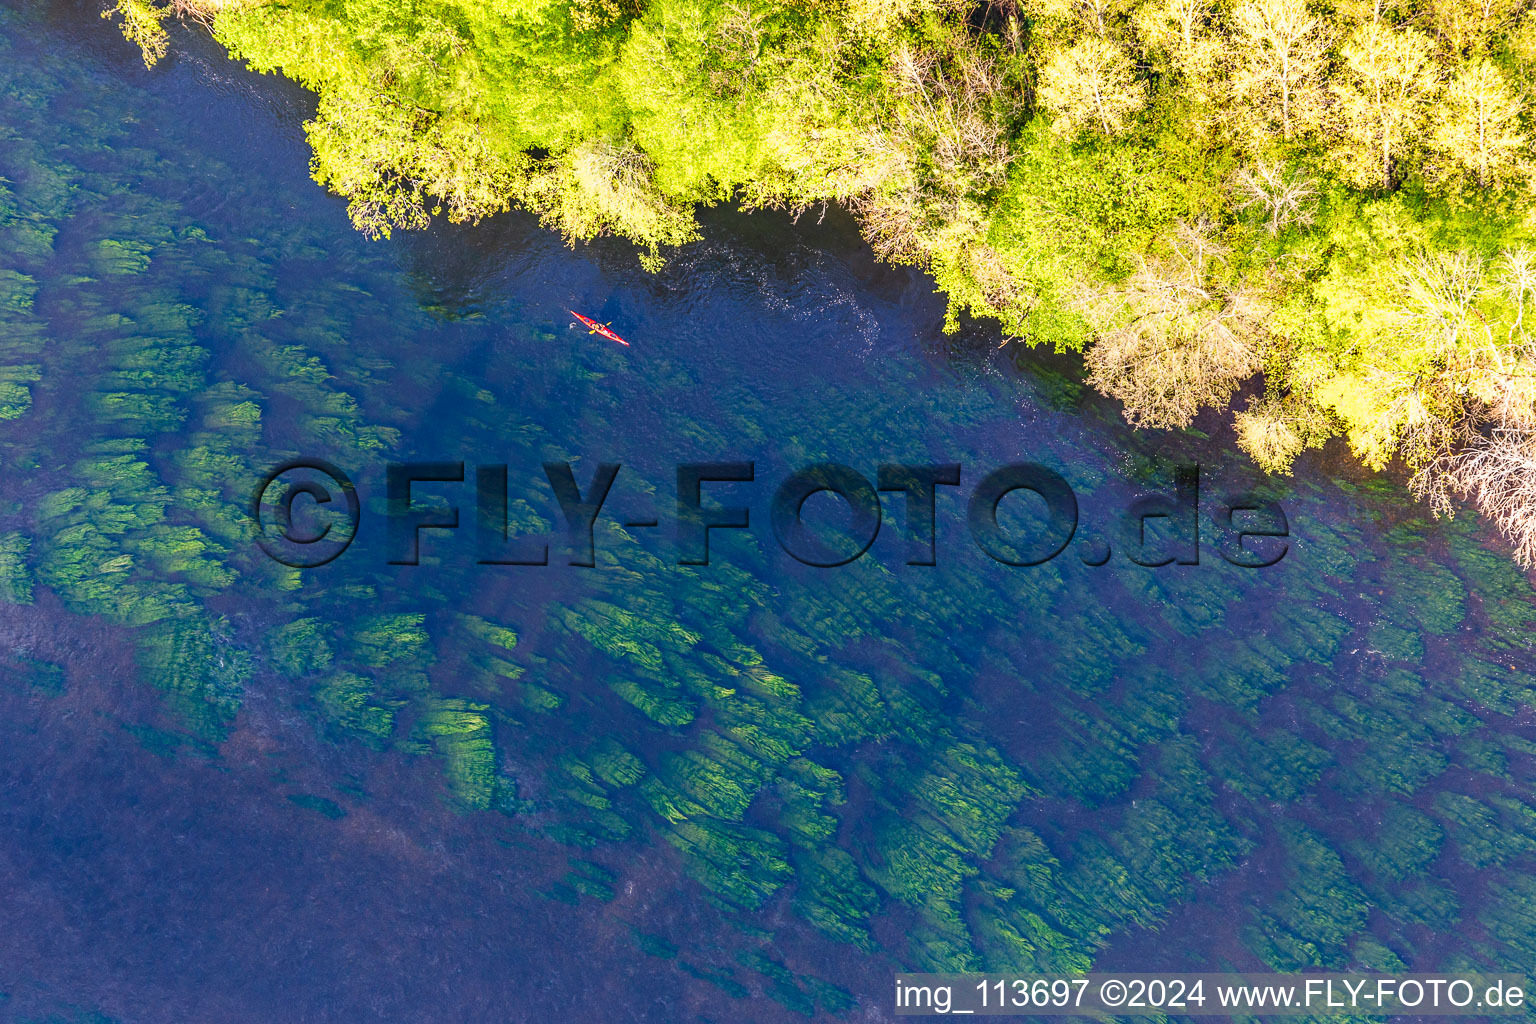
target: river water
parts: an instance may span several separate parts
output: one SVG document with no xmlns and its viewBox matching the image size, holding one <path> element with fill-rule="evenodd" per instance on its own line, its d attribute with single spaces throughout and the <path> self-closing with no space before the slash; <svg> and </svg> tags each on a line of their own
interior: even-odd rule
<svg viewBox="0 0 1536 1024">
<path fill-rule="evenodd" d="M 523 215 L 369 243 L 307 174 L 309 96 L 281 79 L 249 74 L 192 31 L 153 72 L 87 2 L 0 7 L 0 460 L 0 1017 L 21 1020 L 712 1020 L 889 1019 L 895 970 L 1520 968 L 1536 963 L 1532 591 L 1494 535 L 1467 516 L 1435 522 L 1393 481 L 1360 475 L 1336 447 L 1303 458 L 1290 478 L 1263 479 L 1214 415 L 1187 432 L 1133 435 L 1067 356 L 1002 349 L 987 324 L 943 335 L 943 301 L 924 274 L 876 265 L 846 216 L 703 214 L 704 238 L 649 275 L 621 241 L 570 247 Z M 961 486 L 938 488 L 934 565 L 909 565 L 903 498 L 892 492 L 870 552 L 836 569 L 801 565 L 774 539 L 773 492 L 799 466 L 842 462 L 873 481 L 881 464 L 960 464 Z M 248 504 L 262 474 L 294 456 L 326 460 L 357 482 L 357 540 L 325 567 L 285 570 L 252 541 Z M 1081 511 L 1073 544 L 1046 565 L 1009 567 L 983 554 L 967 530 L 966 501 L 994 468 L 1039 462 L 1071 484 Z M 1201 466 L 1201 562 L 1150 568 L 1131 563 L 1116 523 L 1137 494 L 1172 492 L 1176 464 Z M 459 529 L 422 532 L 420 565 L 390 565 L 385 466 L 406 461 L 464 463 L 464 482 L 416 483 L 413 500 L 459 508 Z M 679 565 L 677 466 L 751 461 L 754 480 L 704 484 L 705 504 L 749 506 L 749 529 L 711 531 L 709 565 Z M 1219 554 L 1221 506 L 1246 493 L 1281 505 L 1290 524 L 1284 559 L 1262 570 L 1229 565 Z M 549 544 L 549 565 L 478 565 L 475 466 L 507 466 L 509 533 Z M 574 566 L 544 462 L 569 462 L 584 493 L 600 462 L 622 464 L 594 530 L 595 567 Z M 1022 491 L 999 512 L 1009 537 L 1045 528 Z M 629 348 L 571 328 L 570 308 L 612 323 Z M 838 500 L 821 493 L 805 517 L 838 536 Z"/>
</svg>

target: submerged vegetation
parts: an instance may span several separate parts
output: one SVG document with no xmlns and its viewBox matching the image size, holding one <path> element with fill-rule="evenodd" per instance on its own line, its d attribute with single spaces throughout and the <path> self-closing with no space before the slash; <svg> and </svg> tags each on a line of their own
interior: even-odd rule
<svg viewBox="0 0 1536 1024">
<path fill-rule="evenodd" d="M 353 222 L 369 235 L 425 225 L 433 214 L 468 221 L 514 206 L 534 211 L 573 241 L 610 232 L 636 241 L 648 266 L 697 235 L 694 207 L 725 201 L 797 211 L 833 201 L 854 210 L 878 255 L 929 269 L 950 300 L 950 327 L 962 311 L 997 319 L 1010 339 L 1085 351 L 1090 380 L 1142 427 L 1185 427 L 1203 407 L 1226 407 L 1242 383 L 1262 373 L 1263 389 L 1234 414 L 1238 441 L 1267 471 L 1284 472 L 1300 452 L 1338 434 L 1373 469 L 1400 459 L 1438 513 L 1464 495 L 1504 527 L 1522 564 L 1536 564 L 1536 358 L 1526 306 L 1536 299 L 1536 225 L 1532 221 L 1536 115 L 1524 88 L 1536 67 L 1536 10 L 1522 0 L 732 0 L 435 0 L 429 3 L 118 0 L 113 11 L 151 63 L 167 49 L 161 20 L 173 11 L 202 19 L 233 54 L 259 70 L 284 72 L 318 93 L 319 111 L 308 127 L 316 179 L 350 199 Z"/>
<path fill-rule="evenodd" d="M 276 567 L 249 544 L 245 488 L 281 458 L 321 451 L 349 468 L 446 449 L 523 462 L 570 458 L 562 439 L 614 428 L 639 439 L 634 475 L 663 480 L 660 437 L 719 452 L 778 435 L 795 463 L 878 438 L 943 438 L 966 458 L 998 455 L 990 426 L 1018 407 L 1017 382 L 945 392 L 940 411 L 918 403 L 919 368 L 875 363 L 867 390 L 778 410 L 741 367 L 657 350 L 640 370 L 558 344 L 514 293 L 478 319 L 437 317 L 391 252 L 371 251 L 293 182 L 260 165 L 235 170 L 171 99 L 36 44 L 41 14 L 0 7 L 0 382 L 0 454 L 12 482 L 0 527 L 0 601 L 69 627 L 85 620 L 135 649 L 138 677 L 164 694 L 165 729 L 124 724 L 152 752 L 221 758 L 232 732 L 290 727 L 389 768 L 359 784 L 326 785 L 321 764 L 273 797 L 319 829 L 399 810 L 368 790 L 426 778 L 465 824 L 514 845 L 567 848 L 571 870 L 543 892 L 552 901 L 606 900 L 642 954 L 737 999 L 762 993 L 799 1012 L 847 1010 L 848 993 L 803 972 L 806 931 L 908 968 L 1079 971 L 1150 932 L 1169 965 L 1507 970 L 1536 952 L 1536 817 L 1531 585 L 1464 524 L 1408 519 L 1387 486 L 1273 478 L 1263 486 L 1297 516 L 1297 557 L 1262 575 L 1217 564 L 1181 570 L 1085 570 L 1068 557 L 1024 572 L 962 559 L 924 576 L 866 560 L 842 573 L 800 574 L 744 533 L 708 568 L 673 565 L 604 515 L 595 570 L 507 576 L 455 561 L 429 539 L 427 565 L 394 572 L 369 534 L 325 572 Z M 1157 244 L 1152 212 L 1199 193 L 1146 186 L 1169 149 L 1131 141 L 1159 92 L 1144 82 L 1014 135 L 1005 177 L 1035 191 L 1001 206 L 989 232 L 1041 231 L 1042 216 L 1110 218 L 1041 248 L 1033 267 L 1104 265 L 1098 297 L 1160 311 L 1094 343 L 1135 349 L 1158 324 L 1194 332 L 1242 373 L 1245 307 L 1158 291 L 1155 264 L 1116 265 L 1117 238 Z M 1377 195 L 1257 163 L 1236 170 L 1291 196 L 1220 229 L 1175 217 L 1167 259 L 1209 283 L 1248 265 L 1220 232 L 1250 231 L 1260 245 L 1295 245 L 1329 270 L 1271 318 L 1323 346 L 1311 302 L 1342 323 L 1365 309 L 1371 261 L 1308 231 L 1376 231 L 1408 248 L 1432 209 L 1461 226 L 1493 223 L 1428 192 Z M 1039 409 L 1038 457 L 1066 470 L 1090 507 L 1100 484 L 1162 485 L 1141 438 L 1069 438 Z M 476 9 L 570 24 L 550 40 L 647 38 L 658 55 L 680 48 L 625 7 L 502 4 Z M 84 687 L 45 651 L 0 658 L 0 682 L 56 706 Z M 668 926 L 616 894 L 662 877 L 651 861 L 687 872 L 698 913 Z M 594 175 L 616 158 L 652 188 L 682 188 L 651 138 L 580 165 Z M 1020 321 L 1042 337 L 1072 338 L 1085 320 L 1063 289 Z M 709 84 L 749 98 L 793 76 L 748 62 Z M 1101 46 L 1078 31 L 1055 73 L 1064 81 L 1121 36 L 1111 11 Z M 829 95 L 805 93 L 788 106 L 831 124 L 820 144 L 853 145 Z M 1182 401 L 1088 351 L 1093 374 L 1152 400 Z M 1274 132 L 1331 109 L 1325 93 L 1293 87 Z M 842 283 L 795 271 L 800 303 L 823 318 Z M 1302 442 L 1317 437 L 1304 393 L 1271 395 Z M 671 137 L 702 160 L 735 161 L 722 136 Z M 498 110 L 555 119 L 564 100 L 530 94 Z M 605 79 L 596 67 L 555 69 L 575 96 Z M 554 527 L 521 501 L 509 511 L 521 534 Z M 957 64 L 921 72 L 967 103 Z M 687 234 L 688 211 L 652 197 L 651 213 Z M 430 68 L 468 58 L 446 27 Z M 536 278 L 569 270 L 548 254 L 527 258 Z M 1031 50 L 1004 37 L 994 72 Z M 414 20 L 430 7 L 379 3 L 378 12 Z M 928 17 L 914 7 L 889 23 L 905 33 Z M 643 88 L 684 90 L 687 81 L 651 75 Z M 319 20 L 313 39 L 347 43 Z M 826 66 L 830 91 L 852 70 Z M 696 29 L 676 10 L 667 33 Z M 1289 436 L 1253 419 L 1255 437 Z"/>
</svg>

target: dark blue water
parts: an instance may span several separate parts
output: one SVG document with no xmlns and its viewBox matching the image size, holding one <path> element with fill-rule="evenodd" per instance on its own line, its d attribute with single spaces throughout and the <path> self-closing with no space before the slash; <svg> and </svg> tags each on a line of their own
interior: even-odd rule
<svg viewBox="0 0 1536 1024">
<path fill-rule="evenodd" d="M 1393 481 L 1363 478 L 1332 448 L 1274 480 L 1246 465 L 1215 415 L 1196 432 L 1134 435 L 1079 380 L 1072 357 L 1004 351 L 986 324 L 942 335 L 943 300 L 920 272 L 876 266 L 847 217 L 705 215 L 704 236 L 653 276 L 616 240 L 572 249 L 522 215 L 369 244 L 306 174 L 308 96 L 279 79 L 248 75 L 193 32 L 151 73 L 89 3 L 12 6 L 0 13 L 0 360 L 7 365 L 0 493 L 0 637 L 0 1015 L 128 1020 L 786 1020 L 817 1016 L 886 1020 L 895 969 L 1519 968 L 1534 961 L 1531 702 L 1530 586 L 1469 516 L 1433 523 Z M 935 566 L 907 566 L 902 502 L 892 494 L 871 552 L 841 569 L 802 566 L 776 544 L 767 513 L 774 489 L 798 466 L 843 462 L 872 479 L 881 463 L 960 463 L 962 487 L 940 489 Z M 1175 464 L 1200 464 L 1206 506 L 1256 490 L 1290 516 L 1289 553 L 1271 569 L 1237 569 L 1220 559 L 1208 516 L 1201 565 L 1147 569 L 1126 560 L 1115 517 L 1140 492 L 1171 492 Z M 252 543 L 246 507 L 261 475 L 294 455 L 326 459 L 356 479 L 364 516 L 355 544 L 325 568 L 285 571 Z M 1075 545 L 1043 566 L 1008 568 L 982 554 L 966 529 L 965 500 L 985 473 L 1021 460 L 1045 464 L 1072 484 L 1082 508 Z M 466 482 L 417 485 L 424 498 L 459 507 L 460 529 L 425 534 L 420 566 L 388 565 L 384 466 L 405 460 L 466 463 Z M 751 529 L 713 532 L 709 566 L 677 565 L 676 465 L 752 461 L 754 482 L 709 485 L 710 500 L 751 506 Z M 513 534 L 550 535 L 550 566 L 476 565 L 474 466 L 507 465 Z M 543 469 L 567 461 L 584 488 L 599 462 L 623 464 L 595 530 L 596 567 L 573 567 Z M 570 308 L 613 323 L 629 348 L 571 329 Z M 1038 526 L 1022 498 L 1008 499 L 1005 528 Z M 821 494 L 806 515 L 836 526 L 840 507 Z"/>
</svg>

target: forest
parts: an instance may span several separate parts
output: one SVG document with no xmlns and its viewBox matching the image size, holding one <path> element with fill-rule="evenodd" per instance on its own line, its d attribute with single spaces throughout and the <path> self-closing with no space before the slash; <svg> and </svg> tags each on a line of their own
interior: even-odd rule
<svg viewBox="0 0 1536 1024">
<path fill-rule="evenodd" d="M 371 236 L 424 226 L 435 216 L 469 222 L 513 207 L 532 211 L 573 242 L 611 233 L 632 240 L 648 268 L 698 236 L 696 208 L 719 203 L 804 213 L 838 203 L 853 212 L 880 258 L 927 269 L 949 300 L 948 329 L 967 315 L 996 320 L 1006 341 L 1082 352 L 1087 378 L 1141 428 L 1187 427 L 1203 409 L 1229 407 L 1238 442 L 1268 472 L 1287 472 L 1297 454 L 1340 434 L 1371 469 L 1400 465 L 1438 515 L 1467 499 L 1501 526 L 1523 566 L 1536 559 L 1536 357 L 1523 307 L 1536 297 L 1531 105 L 1525 92 L 1536 56 L 1536 11 L 1527 0 L 802 0 L 784 3 L 684 0 L 339 0 L 325 4 L 242 0 L 118 0 L 109 11 L 152 64 L 168 51 L 167 17 L 197 19 L 250 68 L 288 75 L 316 93 L 319 110 L 307 126 L 316 180 L 349 199 L 353 223 Z"/>
</svg>

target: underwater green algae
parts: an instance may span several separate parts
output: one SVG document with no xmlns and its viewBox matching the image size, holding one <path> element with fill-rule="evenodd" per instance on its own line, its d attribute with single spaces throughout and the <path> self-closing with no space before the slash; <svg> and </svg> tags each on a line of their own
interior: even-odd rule
<svg viewBox="0 0 1536 1024">
<path fill-rule="evenodd" d="M 614 899 L 616 876 L 585 851 L 663 847 L 732 938 L 637 934 L 637 950 L 733 995 L 763 991 L 791 1012 L 846 1012 L 851 996 L 770 956 L 778 908 L 837 942 L 908 969 L 1083 970 L 1205 897 L 1229 899 L 1247 964 L 1377 969 L 1520 965 L 1536 954 L 1536 920 L 1528 912 L 1536 863 L 1529 584 L 1470 524 L 1405 519 L 1401 493 L 1343 482 L 1269 483 L 1296 523 L 1293 571 L 1250 573 L 1217 562 L 1177 574 L 1123 567 L 1096 574 L 1066 559 L 1022 573 L 956 554 L 937 576 L 873 560 L 827 575 L 787 566 L 758 534 L 720 541 L 725 556 L 707 568 L 681 567 L 604 517 L 597 531 L 598 568 L 554 583 L 511 582 L 441 554 L 402 576 L 366 537 L 338 571 L 302 573 L 271 563 L 249 542 L 248 488 L 282 457 L 315 452 L 356 468 L 457 446 L 523 465 L 573 457 L 572 438 L 608 435 L 632 413 L 613 363 L 556 353 L 522 380 L 496 379 L 478 360 L 503 332 L 536 339 L 548 324 L 503 308 L 497 324 L 438 316 L 388 250 L 335 241 L 346 229 L 281 215 L 285 187 L 221 164 L 186 134 L 142 140 L 131 123 L 146 94 L 13 52 L 26 15 L 0 11 L 4 148 L 0 150 L 0 449 L 9 482 L 0 538 L 0 598 L 15 604 L 55 599 L 78 621 L 106 621 L 137 650 L 137 678 L 163 695 L 164 729 L 142 727 L 141 742 L 172 755 L 219 758 L 253 687 L 307 718 L 323 742 L 433 764 L 445 804 L 570 851 L 571 871 L 544 894 L 563 902 Z M 919 439 L 952 429 L 976 464 L 1000 461 L 983 432 L 1035 396 L 1028 377 L 982 380 L 956 399 L 889 359 L 872 389 L 783 414 L 749 386 L 695 401 L 703 372 L 658 342 L 642 371 L 655 394 L 636 477 L 668 481 L 657 437 L 688 451 L 771 450 L 762 471 L 867 451 L 869 437 Z M 1064 470 L 1089 505 L 1167 482 L 1163 452 L 1114 431 L 1114 451 L 1043 431 L 1030 455 Z M 238 220 L 216 220 L 169 185 L 188 168 L 240 191 Z M 339 821 L 367 799 L 337 789 L 284 795 L 300 811 Z M 54 694 L 66 685 L 56 667 L 13 657 L 0 664 L 6 683 Z M 1169 958 L 1215 968 L 1199 934 L 1168 935 Z M 519 500 L 510 515 L 524 533 L 549 528 L 554 514 Z M 938 458 L 922 441 L 869 458 Z M 665 487 L 635 482 L 629 499 L 665 497 Z M 85 93 L 61 103 L 61 81 Z"/>
</svg>

